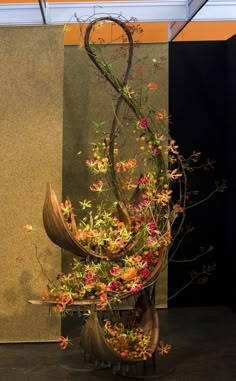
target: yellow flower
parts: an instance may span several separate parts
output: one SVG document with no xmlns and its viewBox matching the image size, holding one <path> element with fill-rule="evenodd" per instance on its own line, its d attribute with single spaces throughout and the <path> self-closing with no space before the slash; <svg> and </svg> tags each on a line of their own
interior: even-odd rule
<svg viewBox="0 0 236 381">
<path fill-rule="evenodd" d="M 96 30 L 98 30 L 102 29 L 104 23 L 102 22 L 104 21 L 98 21 L 95 25 Z"/>
<path fill-rule="evenodd" d="M 64 33 L 67 33 L 71 31 L 71 29 L 65 24 L 63 29 Z"/>
</svg>

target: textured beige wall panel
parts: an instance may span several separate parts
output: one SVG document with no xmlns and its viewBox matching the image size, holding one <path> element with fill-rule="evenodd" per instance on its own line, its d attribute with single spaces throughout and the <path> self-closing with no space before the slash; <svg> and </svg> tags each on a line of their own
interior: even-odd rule
<svg viewBox="0 0 236 381">
<path fill-rule="evenodd" d="M 53 278 L 60 270 L 61 257 L 60 250 L 51 243 L 45 234 L 42 223 L 42 208 L 44 200 L 45 184 L 50 181 L 60 197 L 61 191 L 62 153 L 63 95 L 63 68 L 64 62 L 63 31 L 61 26 L 40 26 L 34 27 L 0 27 L 0 81 L 1 85 L 0 100 L 1 129 L 0 172 L 1 177 L 0 192 L 1 205 L 0 224 L 0 273 L 1 295 L 0 322 L 1 327 L 0 336 L 0 342 L 39 341 L 55 340 L 60 333 L 60 318 L 53 313 L 49 318 L 48 308 L 33 306 L 28 303 L 29 299 L 39 298 L 48 281 L 42 273 L 41 269 L 36 259 L 34 243 L 38 248 L 38 255 L 49 278 Z M 29 234 L 23 233 L 22 228 L 23 224 L 31 224 L 36 230 Z"/>
<path fill-rule="evenodd" d="M 90 156 L 91 142 L 96 141 L 96 139 L 92 125 L 93 121 L 99 122 L 106 121 L 108 126 L 113 117 L 113 111 L 114 107 L 111 87 L 109 84 L 105 84 L 98 71 L 90 61 L 83 50 L 79 50 L 77 46 L 65 46 L 65 66 L 64 89 L 64 126 L 63 157 L 63 200 L 68 195 L 71 199 L 75 208 L 79 201 L 85 198 L 90 199 L 91 195 L 89 188 L 91 181 L 88 170 L 84 164 L 86 159 Z M 155 105 L 160 108 L 168 108 L 168 44 L 164 43 L 157 44 L 142 44 L 135 52 L 134 63 L 139 59 L 150 57 L 145 60 L 145 64 L 152 65 L 152 59 L 167 58 L 163 63 L 163 69 L 158 72 L 157 81 L 159 88 L 153 95 Z M 129 132 L 126 140 L 126 132 L 124 129 L 121 135 L 125 144 L 124 154 L 129 156 L 134 144 L 132 138 L 132 121 L 131 123 L 132 114 L 125 105 L 124 109 L 127 120 L 122 120 L 122 123 Z M 158 307 L 167 307 L 167 267 L 158 280 L 156 296 Z M 117 75 L 119 76 L 125 68 L 126 60 L 122 59 L 117 69 Z M 63 268 L 66 268 L 71 259 L 69 254 L 63 257 Z M 106 53 L 109 55 L 117 46 L 106 46 Z"/>
</svg>

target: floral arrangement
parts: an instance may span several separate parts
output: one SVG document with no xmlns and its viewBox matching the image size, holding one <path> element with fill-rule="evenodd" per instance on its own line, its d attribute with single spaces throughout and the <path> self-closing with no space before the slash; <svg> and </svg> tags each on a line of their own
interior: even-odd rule
<svg viewBox="0 0 236 381">
<path fill-rule="evenodd" d="M 152 356 L 149 346 L 150 344 L 151 336 L 144 333 L 143 329 L 139 327 L 135 328 L 125 328 L 124 324 L 120 323 L 112 325 L 108 319 L 104 325 L 103 331 L 108 344 L 109 343 L 115 352 L 117 352 L 122 358 L 130 360 L 140 360 L 145 361 Z M 172 347 L 171 344 L 168 344 L 161 340 L 157 347 L 157 352 L 161 355 L 166 355 L 170 352 Z M 59 345 L 62 350 L 64 350 L 69 346 L 67 345 L 72 345 L 72 341 L 67 337 L 60 336 L 59 340 Z"/>
<path fill-rule="evenodd" d="M 150 339 L 151 339 L 150 335 L 146 335 L 141 328 L 137 328 L 125 329 L 124 324 L 120 323 L 112 325 L 109 320 L 105 322 L 104 331 L 106 338 L 107 342 L 112 346 L 113 350 L 118 352 L 122 357 L 131 359 L 135 359 L 140 358 L 145 360 L 152 355 L 149 351 Z"/>
<path fill-rule="evenodd" d="M 199 158 L 200 152 L 194 152 L 186 159 L 180 154 L 178 144 L 170 137 L 168 128 L 169 120 L 166 109 L 157 109 L 153 103 L 153 96 L 158 89 L 158 84 L 154 78 L 162 66 L 163 58 L 158 61 L 154 58 L 150 59 L 151 71 L 148 76 L 141 64 L 134 69 L 132 65 L 134 43 L 133 36 L 142 32 L 137 24 L 110 17 L 104 17 L 90 22 L 84 34 L 84 49 L 101 74 L 116 92 L 117 96 L 111 124 L 103 121 L 93 123 L 97 139 L 92 144 L 91 157 L 87 158 L 84 164 L 95 178 L 90 185 L 91 199 L 79 200 L 80 209 L 76 213 L 69 198 L 60 205 L 60 210 L 67 228 L 84 253 L 80 258 L 74 258 L 70 272 L 59 274 L 56 281 L 49 284 L 43 295 L 43 302 L 53 302 L 55 311 L 63 313 L 71 308 L 75 301 L 84 305 L 95 304 L 97 310 L 111 307 L 112 302 L 118 302 L 125 297 L 136 294 L 156 283 L 160 271 L 168 263 L 167 254 L 170 247 L 176 243 L 178 236 L 182 232 L 189 195 L 187 185 L 187 173 L 192 171 Z M 122 358 L 145 360 L 153 354 L 149 352 L 150 336 L 143 331 L 142 327 L 128 328 L 122 323 L 112 324 L 108 319 L 102 328 L 107 341 Z M 100 29 L 106 21 L 119 25 L 123 32 L 122 39 L 124 43 L 117 48 L 109 60 L 104 53 L 105 46 L 102 42 L 98 45 L 90 41 L 90 33 Z M 127 67 L 121 79 L 113 74 L 114 61 L 121 57 L 127 61 Z M 129 132 L 124 124 L 121 115 L 123 103 L 131 112 Z M 160 354 L 167 354 L 172 346 L 160 342 L 158 348 Z M 129 136 L 129 148 L 128 153 L 123 150 L 124 134 Z M 60 337 L 60 346 L 64 350 L 69 342 L 68 338 Z M 221 185 L 212 192 L 224 190 Z"/>
<path fill-rule="evenodd" d="M 108 18 L 121 27 L 125 33 L 124 42 L 128 39 L 128 44 L 123 44 L 119 51 L 120 56 L 126 54 L 123 49 L 128 49 L 128 65 L 122 80 L 116 78 L 111 70 L 111 65 L 106 61 L 102 52 L 102 46 L 93 44 L 89 41 L 89 33 L 108 20 L 103 18 L 92 22 L 86 30 L 84 43 L 87 53 L 105 78 L 118 93 L 117 103 L 110 126 L 103 121 L 94 123 L 97 140 L 92 143 L 91 157 L 86 160 L 85 164 L 96 180 L 90 185 L 90 190 L 94 195 L 92 200 L 81 200 L 79 214 L 83 216 L 78 221 L 69 198 L 60 205 L 64 219 L 74 238 L 88 255 L 86 262 L 74 259 L 70 274 L 59 274 L 57 285 L 53 284 L 44 294 L 44 300 L 55 300 L 59 302 L 55 309 L 62 311 L 75 299 L 99 299 L 98 306 L 103 307 L 111 300 L 118 300 L 127 293 L 134 294 L 156 281 L 159 269 L 165 260 L 167 250 L 173 241 L 172 227 L 179 215 L 184 213 L 185 191 L 173 202 L 172 196 L 174 183 L 182 184 L 181 179 L 186 171 L 179 154 L 177 144 L 168 136 L 168 117 L 165 109 L 156 110 L 150 101 L 158 87 L 156 82 L 143 80 L 143 71 L 140 64 L 138 69 L 132 67 L 133 45 L 133 33 L 140 33 L 140 28 L 132 23 L 125 23 L 119 20 Z M 122 147 L 122 120 L 120 116 L 122 103 L 126 103 L 132 111 L 131 123 L 132 127 L 131 134 L 132 142 L 131 157 L 127 156 Z M 151 64 L 152 75 L 155 75 L 162 64 L 163 58 L 159 61 L 152 59 Z M 139 89 L 130 85 L 133 80 L 138 83 Z"/>
</svg>

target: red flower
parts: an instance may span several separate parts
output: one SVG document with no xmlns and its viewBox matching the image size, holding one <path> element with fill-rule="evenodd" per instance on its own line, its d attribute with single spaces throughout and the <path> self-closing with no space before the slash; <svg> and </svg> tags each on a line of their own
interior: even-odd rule
<svg viewBox="0 0 236 381">
<path fill-rule="evenodd" d="M 158 345 L 157 350 L 158 350 L 160 355 L 168 354 L 170 351 L 172 347 L 170 344 L 166 344 L 162 341 L 159 342 L 159 347 Z"/>
<path fill-rule="evenodd" d="M 137 293 L 143 289 L 143 286 L 140 284 L 136 284 L 132 286 L 131 290 L 130 290 L 132 294 L 136 294 Z"/>
<path fill-rule="evenodd" d="M 116 288 L 117 288 L 121 286 L 121 282 L 119 281 L 115 281 L 113 284 L 115 289 Z"/>
<path fill-rule="evenodd" d="M 147 86 L 148 89 L 152 91 L 156 90 L 157 88 L 158 87 L 156 83 L 152 82 L 150 82 Z"/>
<path fill-rule="evenodd" d="M 107 291 L 113 291 L 114 290 L 114 286 L 113 283 L 109 283 L 107 287 Z"/>
<path fill-rule="evenodd" d="M 119 281 L 114 281 L 113 283 L 109 283 L 107 287 L 107 291 L 113 291 L 115 289 L 119 288 L 121 286 L 121 282 Z"/>
<path fill-rule="evenodd" d="M 139 127 L 143 129 L 147 129 L 148 128 L 147 119 L 148 118 L 141 118 L 138 122 Z"/>
<path fill-rule="evenodd" d="M 67 348 L 68 344 L 71 344 L 68 337 L 64 338 L 66 337 L 60 336 L 59 339 L 58 338 L 60 348 L 64 350 Z"/>
<path fill-rule="evenodd" d="M 91 272 L 89 272 L 82 277 L 85 279 L 85 283 L 87 284 L 91 284 L 96 283 L 96 282 L 98 278 L 98 277 Z"/>
<path fill-rule="evenodd" d="M 144 268 L 139 271 L 140 275 L 144 278 L 147 278 L 149 275 L 149 270 L 146 268 Z"/>
<path fill-rule="evenodd" d="M 139 177 L 138 184 L 143 185 L 147 184 L 147 183 L 149 179 L 148 177 L 141 177 L 140 179 Z"/>
</svg>

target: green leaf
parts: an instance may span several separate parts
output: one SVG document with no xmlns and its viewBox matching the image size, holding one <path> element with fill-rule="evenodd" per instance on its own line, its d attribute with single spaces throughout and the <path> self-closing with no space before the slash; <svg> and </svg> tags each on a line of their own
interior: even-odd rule
<svg viewBox="0 0 236 381">
<path fill-rule="evenodd" d="M 92 44 L 93 47 L 98 53 L 102 53 L 102 49 L 101 45 L 100 45 L 93 43 Z"/>
</svg>

